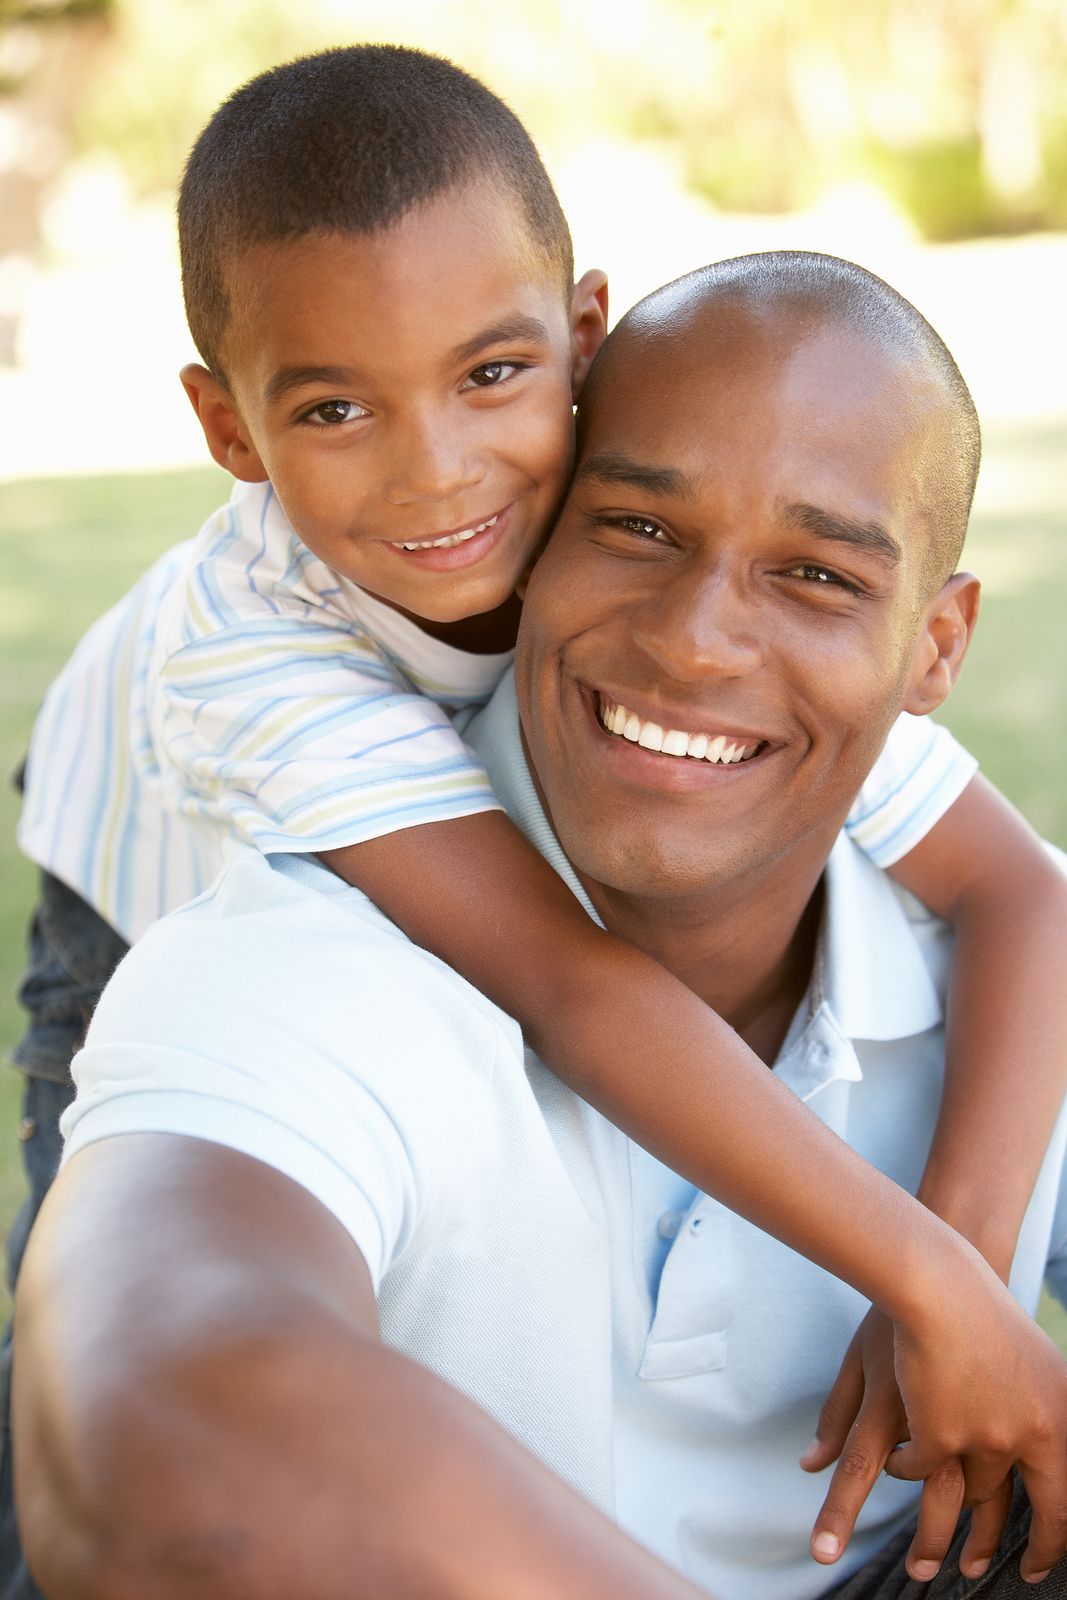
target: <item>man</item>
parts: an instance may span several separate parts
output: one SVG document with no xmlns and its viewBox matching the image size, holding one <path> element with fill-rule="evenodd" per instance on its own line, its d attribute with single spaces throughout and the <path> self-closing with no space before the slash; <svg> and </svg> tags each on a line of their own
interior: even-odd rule
<svg viewBox="0 0 1067 1600">
<path fill-rule="evenodd" d="M 139 945 L 103 1002 L 82 1059 L 68 1163 L 31 1244 L 20 1289 L 14 1409 L 21 1513 L 30 1561 L 49 1595 L 240 1595 L 687 1596 L 697 1591 L 593 1510 L 599 1504 L 645 1545 L 727 1600 L 815 1595 L 851 1572 L 855 1593 L 900 1594 L 914 1486 L 880 1479 L 841 1568 L 817 1568 L 806 1547 L 822 1488 L 795 1468 L 863 1307 L 857 1294 L 699 1194 L 627 1141 L 522 1052 L 514 1025 L 438 962 L 411 946 L 361 896 L 306 859 L 249 857 Z M 951 687 L 975 617 L 977 584 L 956 576 L 951 507 L 964 479 L 951 377 L 924 358 L 890 297 L 856 269 L 789 259 L 727 265 L 655 295 L 609 344 L 584 411 L 578 474 L 559 527 L 531 582 L 515 678 L 471 732 L 501 800 L 594 913 L 687 981 L 853 1146 L 905 1186 L 917 1182 L 936 1117 L 949 934 L 837 836 L 898 709 L 930 711 Z M 1026 1304 L 1065 1254 L 1062 1124 L 1039 1180 L 1016 1255 L 1013 1287 Z M 734 738 L 750 757 L 724 769 L 646 748 L 614 730 L 630 722 Z M 1018 1519 L 984 1581 L 990 1595 L 1010 1592 L 1025 1532 Z M 914 1260 L 917 1297 L 955 1292 Z M 358 985 L 364 1026 L 353 1041 L 344 977 Z"/>
</svg>

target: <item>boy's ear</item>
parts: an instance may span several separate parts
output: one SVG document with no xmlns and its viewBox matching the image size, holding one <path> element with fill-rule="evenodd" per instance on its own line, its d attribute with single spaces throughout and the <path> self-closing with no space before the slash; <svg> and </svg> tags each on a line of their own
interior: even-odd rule
<svg viewBox="0 0 1067 1600">
<path fill-rule="evenodd" d="M 980 581 L 972 573 L 960 572 L 950 578 L 928 606 L 914 652 L 902 709 L 916 715 L 923 715 L 936 709 L 945 699 L 958 677 L 978 616 L 980 597 Z"/>
<path fill-rule="evenodd" d="M 180 379 L 202 427 L 211 454 L 215 461 L 238 479 L 250 482 L 264 482 L 269 476 L 260 459 L 230 396 L 203 366 L 193 363 L 181 368 Z"/>
<path fill-rule="evenodd" d="M 571 310 L 572 400 L 576 401 L 593 360 L 603 343 L 607 333 L 608 299 L 608 281 L 606 273 L 599 269 L 591 269 L 577 282 L 573 293 Z"/>
</svg>

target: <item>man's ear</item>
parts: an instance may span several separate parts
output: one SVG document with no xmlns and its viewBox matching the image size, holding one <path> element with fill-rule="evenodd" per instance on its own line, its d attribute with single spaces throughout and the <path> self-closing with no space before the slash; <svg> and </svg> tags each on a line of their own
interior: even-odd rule
<svg viewBox="0 0 1067 1600">
<path fill-rule="evenodd" d="M 958 677 L 978 616 L 980 596 L 980 582 L 972 573 L 960 572 L 950 578 L 928 606 L 914 652 L 902 709 L 916 715 L 923 715 L 936 709 L 945 699 Z"/>
<path fill-rule="evenodd" d="M 606 273 L 599 269 L 590 269 L 575 286 L 571 309 L 572 399 L 576 402 L 593 360 L 603 343 L 607 333 L 608 299 L 608 281 Z"/>
<path fill-rule="evenodd" d="M 202 365 L 189 364 L 181 369 L 180 379 L 204 432 L 210 452 L 215 461 L 238 479 L 249 482 L 266 482 L 269 476 L 228 393 Z"/>
</svg>

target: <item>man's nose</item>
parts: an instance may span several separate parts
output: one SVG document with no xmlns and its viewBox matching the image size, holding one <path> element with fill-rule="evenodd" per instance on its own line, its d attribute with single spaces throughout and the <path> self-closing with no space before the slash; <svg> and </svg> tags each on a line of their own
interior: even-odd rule
<svg viewBox="0 0 1067 1600">
<path fill-rule="evenodd" d="M 486 457 L 478 442 L 455 416 L 424 412 L 396 422 L 391 430 L 390 449 L 385 471 L 384 494 L 388 502 L 395 505 L 445 501 L 478 484 L 486 475 Z"/>
<path fill-rule="evenodd" d="M 766 658 L 766 648 L 755 622 L 754 608 L 739 579 L 724 569 L 697 575 L 690 570 L 679 572 L 671 581 L 638 604 L 630 617 L 635 642 L 662 672 L 677 682 L 696 682 L 706 678 L 745 677 L 760 669 Z"/>
</svg>

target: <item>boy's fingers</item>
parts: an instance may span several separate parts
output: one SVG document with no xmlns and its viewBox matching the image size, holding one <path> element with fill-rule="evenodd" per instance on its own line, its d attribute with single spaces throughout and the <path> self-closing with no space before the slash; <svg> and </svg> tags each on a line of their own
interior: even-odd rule
<svg viewBox="0 0 1067 1600">
<path fill-rule="evenodd" d="M 1045 1575 L 1064 1555 L 1067 1544 L 1067 1501 L 1064 1496 L 1064 1484 L 1062 1474 L 1053 1482 L 1023 1467 L 1021 1473 L 1032 1506 L 1032 1519 L 1028 1543 L 1020 1565 L 1020 1574 L 1026 1581 L 1035 1582 Z"/>
<path fill-rule="evenodd" d="M 960 1570 L 963 1576 L 972 1579 L 982 1576 L 999 1545 L 1011 1504 L 1013 1488 L 1013 1475 L 1009 1472 L 994 1493 L 982 1503 L 973 1507 L 970 1530 L 960 1555 Z"/>
<path fill-rule="evenodd" d="M 911 1578 L 920 1582 L 929 1582 L 938 1571 L 954 1535 L 964 1497 L 964 1477 L 962 1465 L 957 1458 L 944 1464 L 925 1479 L 921 1496 L 917 1531 L 906 1560 L 906 1570 Z"/>
<path fill-rule="evenodd" d="M 833 1564 L 843 1552 L 851 1535 L 858 1515 L 881 1471 L 892 1445 L 892 1435 L 887 1430 L 884 1419 L 879 1423 L 860 1414 L 860 1418 L 847 1435 L 825 1499 L 814 1526 L 811 1542 L 811 1552 L 815 1560 L 823 1564 Z"/>
<path fill-rule="evenodd" d="M 822 1470 L 840 1455 L 861 1407 L 864 1395 L 864 1378 L 861 1361 L 850 1346 L 829 1395 L 820 1412 L 815 1438 L 800 1458 L 800 1464 L 804 1471 L 815 1473 Z"/>
<path fill-rule="evenodd" d="M 884 1469 L 888 1476 L 907 1481 L 917 1481 L 925 1478 L 931 1469 L 930 1463 L 923 1460 L 918 1447 L 913 1441 L 909 1440 L 892 1450 L 886 1461 Z"/>
</svg>

